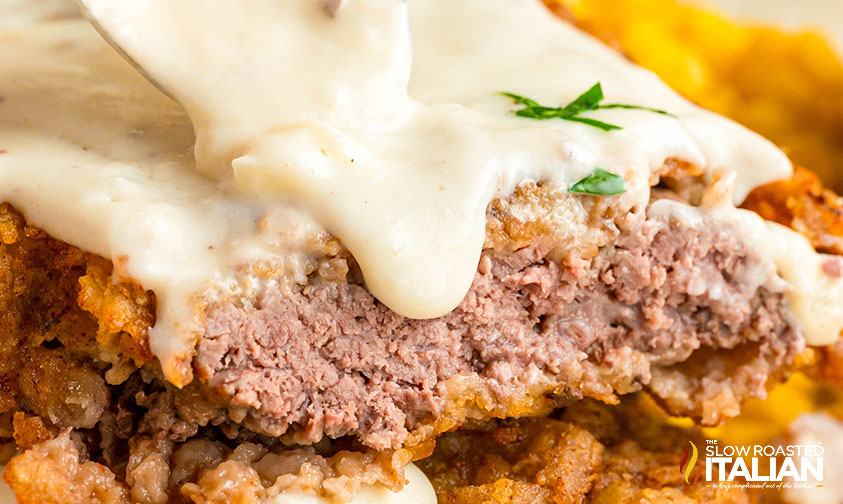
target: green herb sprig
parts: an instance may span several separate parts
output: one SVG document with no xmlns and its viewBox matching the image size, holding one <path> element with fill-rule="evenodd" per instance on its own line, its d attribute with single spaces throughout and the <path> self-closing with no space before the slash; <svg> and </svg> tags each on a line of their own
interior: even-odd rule
<svg viewBox="0 0 843 504">
<path fill-rule="evenodd" d="M 626 181 L 620 176 L 598 168 L 593 172 L 570 187 L 567 192 L 607 196 L 621 194 L 627 191 Z"/>
<path fill-rule="evenodd" d="M 514 112 L 516 116 L 539 120 L 558 119 L 582 123 L 605 131 L 622 130 L 620 126 L 581 116 L 581 113 L 603 109 L 629 109 L 642 110 L 664 115 L 676 117 L 666 111 L 648 107 L 623 104 L 601 104 L 604 98 L 600 81 L 565 107 L 546 107 L 529 98 L 509 92 L 500 93 L 525 107 Z"/>
</svg>

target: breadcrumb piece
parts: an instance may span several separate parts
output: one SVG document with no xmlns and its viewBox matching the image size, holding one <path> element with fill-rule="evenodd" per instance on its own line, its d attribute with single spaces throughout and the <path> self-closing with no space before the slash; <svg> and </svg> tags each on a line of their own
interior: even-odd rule
<svg viewBox="0 0 843 504">
<path fill-rule="evenodd" d="M 196 484 L 189 483 L 182 487 L 182 494 L 196 504 L 259 504 L 264 490 L 258 474 L 253 468 L 234 460 L 224 462 L 214 469 L 206 472 Z"/>
<path fill-rule="evenodd" d="M 80 462 L 77 449 L 71 439 L 69 430 L 65 430 L 57 437 L 36 446 L 10 461 L 2 479 L 16 490 L 16 497 L 19 504 L 130 504 L 125 488 L 117 482 L 114 474 L 107 468 L 94 462 Z"/>
<path fill-rule="evenodd" d="M 766 219 L 790 227 L 809 239 L 814 247 L 819 251 L 839 255 L 843 254 L 843 199 L 831 190 L 824 187 L 815 173 L 799 167 L 789 180 L 775 182 L 762 186 L 751 193 L 743 204 L 744 208 L 754 211 Z"/>
<path fill-rule="evenodd" d="M 110 275 L 112 266 L 106 261 L 92 261 L 87 265 L 86 274 L 78 279 L 80 286 L 78 301 L 80 307 L 94 316 L 98 322 L 97 343 L 109 348 L 118 348 L 140 363 L 153 358 L 149 347 L 148 332 L 155 322 L 155 297 L 150 291 L 146 291 L 137 285 L 124 282 L 115 283 Z"/>
<path fill-rule="evenodd" d="M 36 416 L 27 416 L 21 411 L 14 413 L 13 423 L 14 429 L 14 439 L 18 450 L 22 452 L 30 449 L 36 445 L 46 441 L 54 437 L 54 433 L 47 428 L 41 418 Z"/>
</svg>

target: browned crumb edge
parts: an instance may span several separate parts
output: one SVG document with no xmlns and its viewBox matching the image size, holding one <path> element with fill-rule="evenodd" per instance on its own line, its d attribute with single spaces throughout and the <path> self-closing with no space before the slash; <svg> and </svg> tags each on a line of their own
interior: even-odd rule
<svg viewBox="0 0 843 504">
<path fill-rule="evenodd" d="M 362 480 L 397 487 L 403 483 L 401 469 L 408 461 L 426 456 L 433 444 L 423 441 L 463 423 L 472 410 L 505 416 L 547 413 L 559 402 L 542 391 L 527 395 L 517 404 L 493 404 L 495 399 L 469 387 L 456 387 L 456 405 L 417 439 L 417 448 L 371 452 L 349 437 L 292 452 L 277 441 L 231 424 L 201 427 L 180 424 L 178 418 L 139 418 L 134 410 L 139 405 L 150 409 L 160 401 L 176 401 L 175 410 L 195 417 L 208 399 L 189 387 L 177 396 L 161 383 L 160 372 L 148 349 L 147 330 L 154 322 L 155 296 L 131 284 L 112 282 L 111 263 L 52 239 L 28 225 L 7 205 L 0 206 L 0 412 L 0 436 L 14 440 L 20 450 L 38 449 L 16 459 L 11 468 L 44 462 L 43 472 L 9 470 L 7 479 L 27 502 L 51 502 L 45 494 L 31 493 L 51 479 L 59 486 L 48 491 L 50 495 L 61 495 L 78 484 L 91 487 L 90 501 L 109 502 L 108 498 L 125 499 L 129 493 L 136 502 L 164 502 L 190 498 L 197 502 L 229 502 L 226 488 L 211 489 L 218 475 L 229 472 L 233 481 L 262 481 L 259 490 L 275 485 L 278 474 L 297 475 L 284 480 L 288 488 L 307 481 L 340 498 L 351 494 Z M 507 213 L 507 202 L 497 202 L 491 210 L 489 241 L 499 247 L 516 249 L 553 231 L 542 221 L 524 222 Z M 826 220 L 810 222 L 813 242 L 828 241 L 838 230 Z M 138 422 L 163 422 L 170 433 L 184 428 L 183 439 L 174 440 L 136 432 L 156 432 L 155 425 L 138 426 Z M 794 222 L 809 208 L 829 208 L 829 196 L 820 203 L 808 196 L 803 207 L 786 206 Z M 529 205 L 542 206 L 541 186 L 517 195 Z M 705 374 L 708 358 L 688 365 Z M 532 426 L 528 438 L 544 429 Z M 671 189 L 679 194 L 684 190 L 678 182 Z M 8 442 L 4 452 L 10 455 L 15 446 Z M 49 468 L 54 457 L 63 468 Z M 539 423 L 555 433 L 552 423 Z M 516 481 L 499 485 L 521 485 Z"/>
<path fill-rule="evenodd" d="M 702 447 L 704 441 L 700 430 L 670 426 L 664 414 L 645 395 L 626 396 L 619 405 L 612 406 L 587 399 L 544 418 L 494 421 L 476 425 L 440 437 L 432 457 L 416 462 L 434 484 L 440 504 L 545 504 L 585 502 L 606 504 L 686 502 L 737 503 L 757 502 L 760 495 L 740 488 L 720 489 L 706 487 L 703 478 L 697 479 L 700 468 L 696 468 L 686 484 L 680 465 L 684 449 L 691 441 Z"/>
<path fill-rule="evenodd" d="M 665 416 L 642 397 L 626 397 L 618 407 L 586 400 L 539 419 L 487 421 L 441 437 L 432 456 L 416 462 L 433 484 L 440 504 L 512 504 L 689 502 L 736 503 L 756 503 L 761 495 L 742 488 L 709 488 L 692 473 L 689 485 L 679 469 L 683 448 L 691 440 L 701 447 L 704 442 L 698 429 L 683 429 L 667 425 Z M 134 447 L 127 469 L 129 488 L 119 482 L 111 470 L 79 455 L 80 444 L 66 431 L 54 438 L 41 443 L 11 461 L 3 478 L 18 490 L 19 502 L 48 504 L 70 502 L 120 503 L 189 502 L 210 504 L 257 503 L 287 488 L 305 488 L 320 484 L 321 473 L 313 467 L 323 463 L 310 453 L 291 451 L 274 456 L 258 445 L 244 444 L 231 451 L 209 440 L 194 440 L 173 452 L 153 448 L 149 441 Z M 360 462 L 364 456 L 347 454 L 335 465 L 364 472 L 337 477 L 328 482 L 343 487 L 345 478 L 362 477 L 369 482 L 392 477 Z M 186 477 L 196 482 L 182 484 L 180 494 L 166 493 L 167 481 L 183 481 Z M 166 459 L 174 460 L 169 468 Z"/>
</svg>

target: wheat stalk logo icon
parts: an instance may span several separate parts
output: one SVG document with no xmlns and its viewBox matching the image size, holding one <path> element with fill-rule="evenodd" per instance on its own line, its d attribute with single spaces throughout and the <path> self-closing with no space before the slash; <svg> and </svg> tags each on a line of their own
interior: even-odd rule
<svg viewBox="0 0 843 504">
<path fill-rule="evenodd" d="M 696 446 L 693 442 L 689 441 L 691 448 L 690 455 L 687 447 L 683 447 L 683 457 L 680 463 L 679 472 L 683 474 L 685 483 L 690 485 L 690 477 L 698 459 L 698 450 Z M 696 478 L 694 478 L 694 483 L 697 482 L 702 472 L 698 472 Z"/>
</svg>

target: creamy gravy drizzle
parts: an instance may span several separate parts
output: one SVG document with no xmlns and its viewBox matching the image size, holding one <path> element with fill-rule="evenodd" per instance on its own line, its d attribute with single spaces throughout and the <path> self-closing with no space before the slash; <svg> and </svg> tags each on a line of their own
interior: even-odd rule
<svg viewBox="0 0 843 504">
<path fill-rule="evenodd" d="M 345 0 L 330 17 L 318 2 L 257 0 L 245 4 L 219 0 L 87 0 L 86 5 L 123 48 L 184 105 L 197 131 L 198 170 L 250 196 L 291 201 L 308 212 L 346 245 L 360 264 L 368 289 L 394 311 L 415 318 L 439 317 L 461 302 L 473 279 L 483 242 L 486 206 L 495 195 L 506 195 L 524 179 L 550 179 L 566 187 L 599 166 L 644 179 L 670 155 L 704 166 L 731 165 L 741 172 L 744 188 L 788 174 L 789 163 L 777 149 L 729 122 L 686 103 L 655 78 L 553 16 L 534 0 L 416 0 Z M 680 115 L 680 121 L 644 112 L 616 111 L 600 114 L 627 129 L 612 135 L 590 127 L 554 121 L 541 123 L 512 116 L 512 105 L 497 92 L 510 89 L 550 103 L 571 99 L 601 80 L 613 101 L 662 107 Z"/>
<path fill-rule="evenodd" d="M 360 263 L 369 290 L 392 309 L 409 317 L 435 317 L 454 309 L 469 288 L 483 244 L 486 206 L 493 197 L 507 195 L 523 180 L 546 180 L 565 188 L 600 167 L 626 176 L 632 199 L 642 206 L 649 200 L 648 175 L 672 156 L 712 170 L 728 166 L 737 176 L 736 202 L 755 186 L 790 175 L 790 163 L 776 147 L 746 129 L 684 101 L 653 76 L 550 14 L 536 0 L 345 0 L 331 18 L 317 1 L 133 0 L 92 0 L 87 2 L 126 50 L 185 107 L 197 133 L 194 147 L 191 127 L 180 108 L 141 79 L 86 27 L 72 21 L 0 36 L 0 151 L 0 198 L 21 208 L 31 222 L 61 239 L 114 260 L 120 274 L 156 291 L 159 319 L 151 335 L 152 348 L 170 379 L 181 384 L 177 363 L 186 359 L 201 328 L 201 299 L 221 283 L 246 300 L 262 281 L 237 272 L 254 261 L 281 261 L 287 280 L 305 281 L 303 264 L 314 252 L 313 237 L 325 230 L 339 237 Z M 496 93 L 510 90 L 550 105 L 566 103 L 600 80 L 609 101 L 669 109 L 678 119 L 642 111 L 606 110 L 592 116 L 625 128 L 611 133 L 565 121 L 535 121 L 514 116 L 512 103 Z"/>
</svg>

